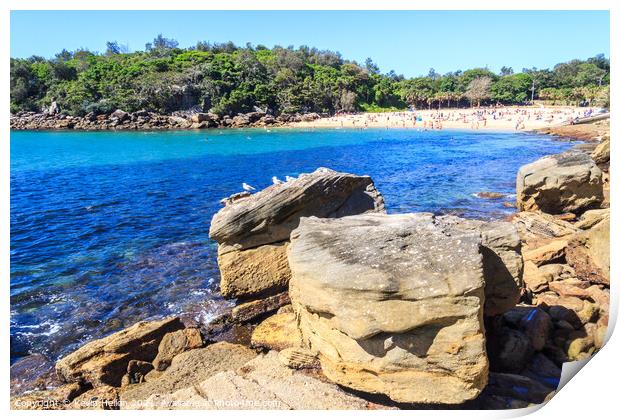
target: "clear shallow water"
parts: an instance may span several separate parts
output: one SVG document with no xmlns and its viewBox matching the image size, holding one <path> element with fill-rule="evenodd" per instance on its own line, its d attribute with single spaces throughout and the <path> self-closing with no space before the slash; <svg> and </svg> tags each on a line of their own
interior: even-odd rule
<svg viewBox="0 0 620 420">
<path fill-rule="evenodd" d="M 541 136 L 525 134 L 453 131 L 427 132 L 408 130 L 253 130 L 158 132 L 11 132 L 11 359 L 39 351 L 55 359 L 87 340 L 100 337 L 147 317 L 187 312 L 205 321 L 227 305 L 219 298 L 216 244 L 208 239 L 209 223 L 223 197 L 239 191 L 243 181 L 260 189 L 269 185 L 272 176 L 294 176 L 324 166 L 332 169 L 371 176 L 385 199 L 389 213 L 425 211 L 454 213 L 468 217 L 498 219 L 512 212 L 501 204 L 514 199 L 487 200 L 474 197 L 475 192 L 489 191 L 513 194 L 517 168 L 542 156 L 566 150 L 570 145 Z"/>
</svg>

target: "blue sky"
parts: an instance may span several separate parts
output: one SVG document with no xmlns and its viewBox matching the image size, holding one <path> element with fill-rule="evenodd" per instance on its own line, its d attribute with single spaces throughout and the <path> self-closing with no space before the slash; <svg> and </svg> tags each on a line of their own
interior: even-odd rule
<svg viewBox="0 0 620 420">
<path fill-rule="evenodd" d="M 114 40 L 128 45 L 131 50 L 140 50 L 159 33 L 178 40 L 181 47 L 188 47 L 200 40 L 215 42 L 232 41 L 239 45 L 251 44 L 308 46 L 338 51 L 346 58 L 361 62 L 371 56 L 384 73 L 392 69 L 409 77 L 426 74 L 431 67 L 441 73 L 461 69 L 486 66 L 497 72 L 504 64 L 518 71 L 525 67 L 546 68 L 573 58 L 585 58 L 601 53 L 609 56 L 610 31 L 608 11 L 11 11 L 11 57 L 25 57 L 36 55 L 51 57 L 62 49 L 88 48 L 92 51 L 103 51 L 107 40 Z"/>
</svg>

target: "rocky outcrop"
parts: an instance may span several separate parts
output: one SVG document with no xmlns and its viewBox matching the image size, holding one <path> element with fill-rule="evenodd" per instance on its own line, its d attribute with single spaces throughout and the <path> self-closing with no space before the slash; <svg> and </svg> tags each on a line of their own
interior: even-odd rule
<svg viewBox="0 0 620 420">
<path fill-rule="evenodd" d="M 209 235 L 219 243 L 218 258 L 221 275 L 221 291 L 224 296 L 247 299 L 258 296 L 274 294 L 285 290 L 291 277 L 286 256 L 286 249 L 291 231 L 297 227 L 301 217 L 314 216 L 327 218 L 372 212 L 384 212 L 383 198 L 376 189 L 370 177 L 347 174 L 320 167 L 313 173 L 300 175 L 297 179 L 273 185 L 257 193 L 230 201 L 212 219 Z"/>
<path fill-rule="evenodd" d="M 290 370 L 280 363 L 277 353 L 271 352 L 265 355 L 260 355 L 239 368 L 218 373 L 201 382 L 167 395 L 156 394 L 148 398 L 141 408 L 156 409 L 200 409 L 204 410 L 243 409 L 283 409 L 312 409 L 316 410 L 333 409 L 341 409 L 354 410 L 386 407 L 371 403 L 361 398 L 348 393 L 337 386 L 314 377 Z"/>
<path fill-rule="evenodd" d="M 521 167 L 517 176 L 517 206 L 520 211 L 535 211 L 539 210 L 546 213 L 555 214 L 570 212 L 582 212 L 589 209 L 598 207 L 603 201 L 603 186 L 602 173 L 590 156 L 584 153 L 573 151 L 545 157 L 533 163 Z"/>
<path fill-rule="evenodd" d="M 484 280 L 480 233 L 427 214 L 391 215 L 370 214 L 336 219 L 305 218 L 293 233 L 288 252 L 292 275 L 289 291 L 305 343 L 309 348 L 318 352 L 323 370 L 327 377 L 342 385 L 367 392 L 382 393 L 399 402 L 435 403 L 460 403 L 476 397 L 485 386 L 488 370 L 482 321 L 484 298 Z"/>
<path fill-rule="evenodd" d="M 261 111 L 256 111 L 231 117 L 227 115 L 221 117 L 213 113 L 190 111 L 177 111 L 169 115 L 143 110 L 128 112 L 119 109 L 111 113 L 98 113 L 90 112 L 83 116 L 72 116 L 61 113 L 60 107 L 55 101 L 41 113 L 31 112 L 21 112 L 10 115 L 10 129 L 21 130 L 54 130 L 58 129 L 93 130 L 157 130 L 202 129 L 220 127 L 233 127 L 237 128 L 252 127 L 280 126 L 290 122 L 311 121 L 321 117 L 317 114 L 283 114 L 276 117 Z"/>
<path fill-rule="evenodd" d="M 174 357 L 169 367 L 164 372 L 154 371 L 146 376 L 146 380 L 141 383 L 127 386 L 122 389 L 120 397 L 122 402 L 129 408 L 140 408 L 148 398 L 173 393 L 184 388 L 200 383 L 206 379 L 220 372 L 237 369 L 256 356 L 255 352 L 244 346 L 222 342 L 210 345 L 204 348 L 195 349 L 184 352 Z"/>
<path fill-rule="evenodd" d="M 140 322 L 131 327 L 101 339 L 92 341 L 57 362 L 56 369 L 58 376 L 66 382 L 84 382 L 96 387 L 104 385 L 120 386 L 122 378 L 126 373 L 128 364 L 131 360 L 152 361 L 157 354 L 158 347 L 162 339 L 167 333 L 182 329 L 184 326 L 178 318 L 168 318 L 160 321 Z"/>
</svg>

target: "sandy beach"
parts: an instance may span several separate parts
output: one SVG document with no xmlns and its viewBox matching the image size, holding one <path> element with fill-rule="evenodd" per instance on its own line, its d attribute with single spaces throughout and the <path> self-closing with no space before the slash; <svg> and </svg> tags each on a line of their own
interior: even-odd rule
<svg viewBox="0 0 620 420">
<path fill-rule="evenodd" d="M 594 108 L 572 107 L 553 107 L 532 106 L 528 107 L 492 107 L 462 109 L 438 109 L 375 113 L 340 114 L 331 117 L 308 121 L 291 123 L 290 127 L 324 128 L 408 128 L 434 130 L 439 129 L 464 129 L 514 131 L 526 131 L 565 124 L 577 118 L 583 118 L 598 111 Z"/>
</svg>

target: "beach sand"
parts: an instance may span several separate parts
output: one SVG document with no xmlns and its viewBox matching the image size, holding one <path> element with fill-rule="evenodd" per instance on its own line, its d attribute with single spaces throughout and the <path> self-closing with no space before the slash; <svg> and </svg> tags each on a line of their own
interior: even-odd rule
<svg viewBox="0 0 620 420">
<path fill-rule="evenodd" d="M 388 128 L 439 129 L 464 129 L 510 131 L 526 131 L 565 124 L 572 119 L 584 117 L 591 108 L 530 106 L 528 107 L 510 107 L 455 109 L 440 109 L 374 113 L 341 114 L 312 121 L 290 123 L 289 126 L 303 128 Z"/>
</svg>

